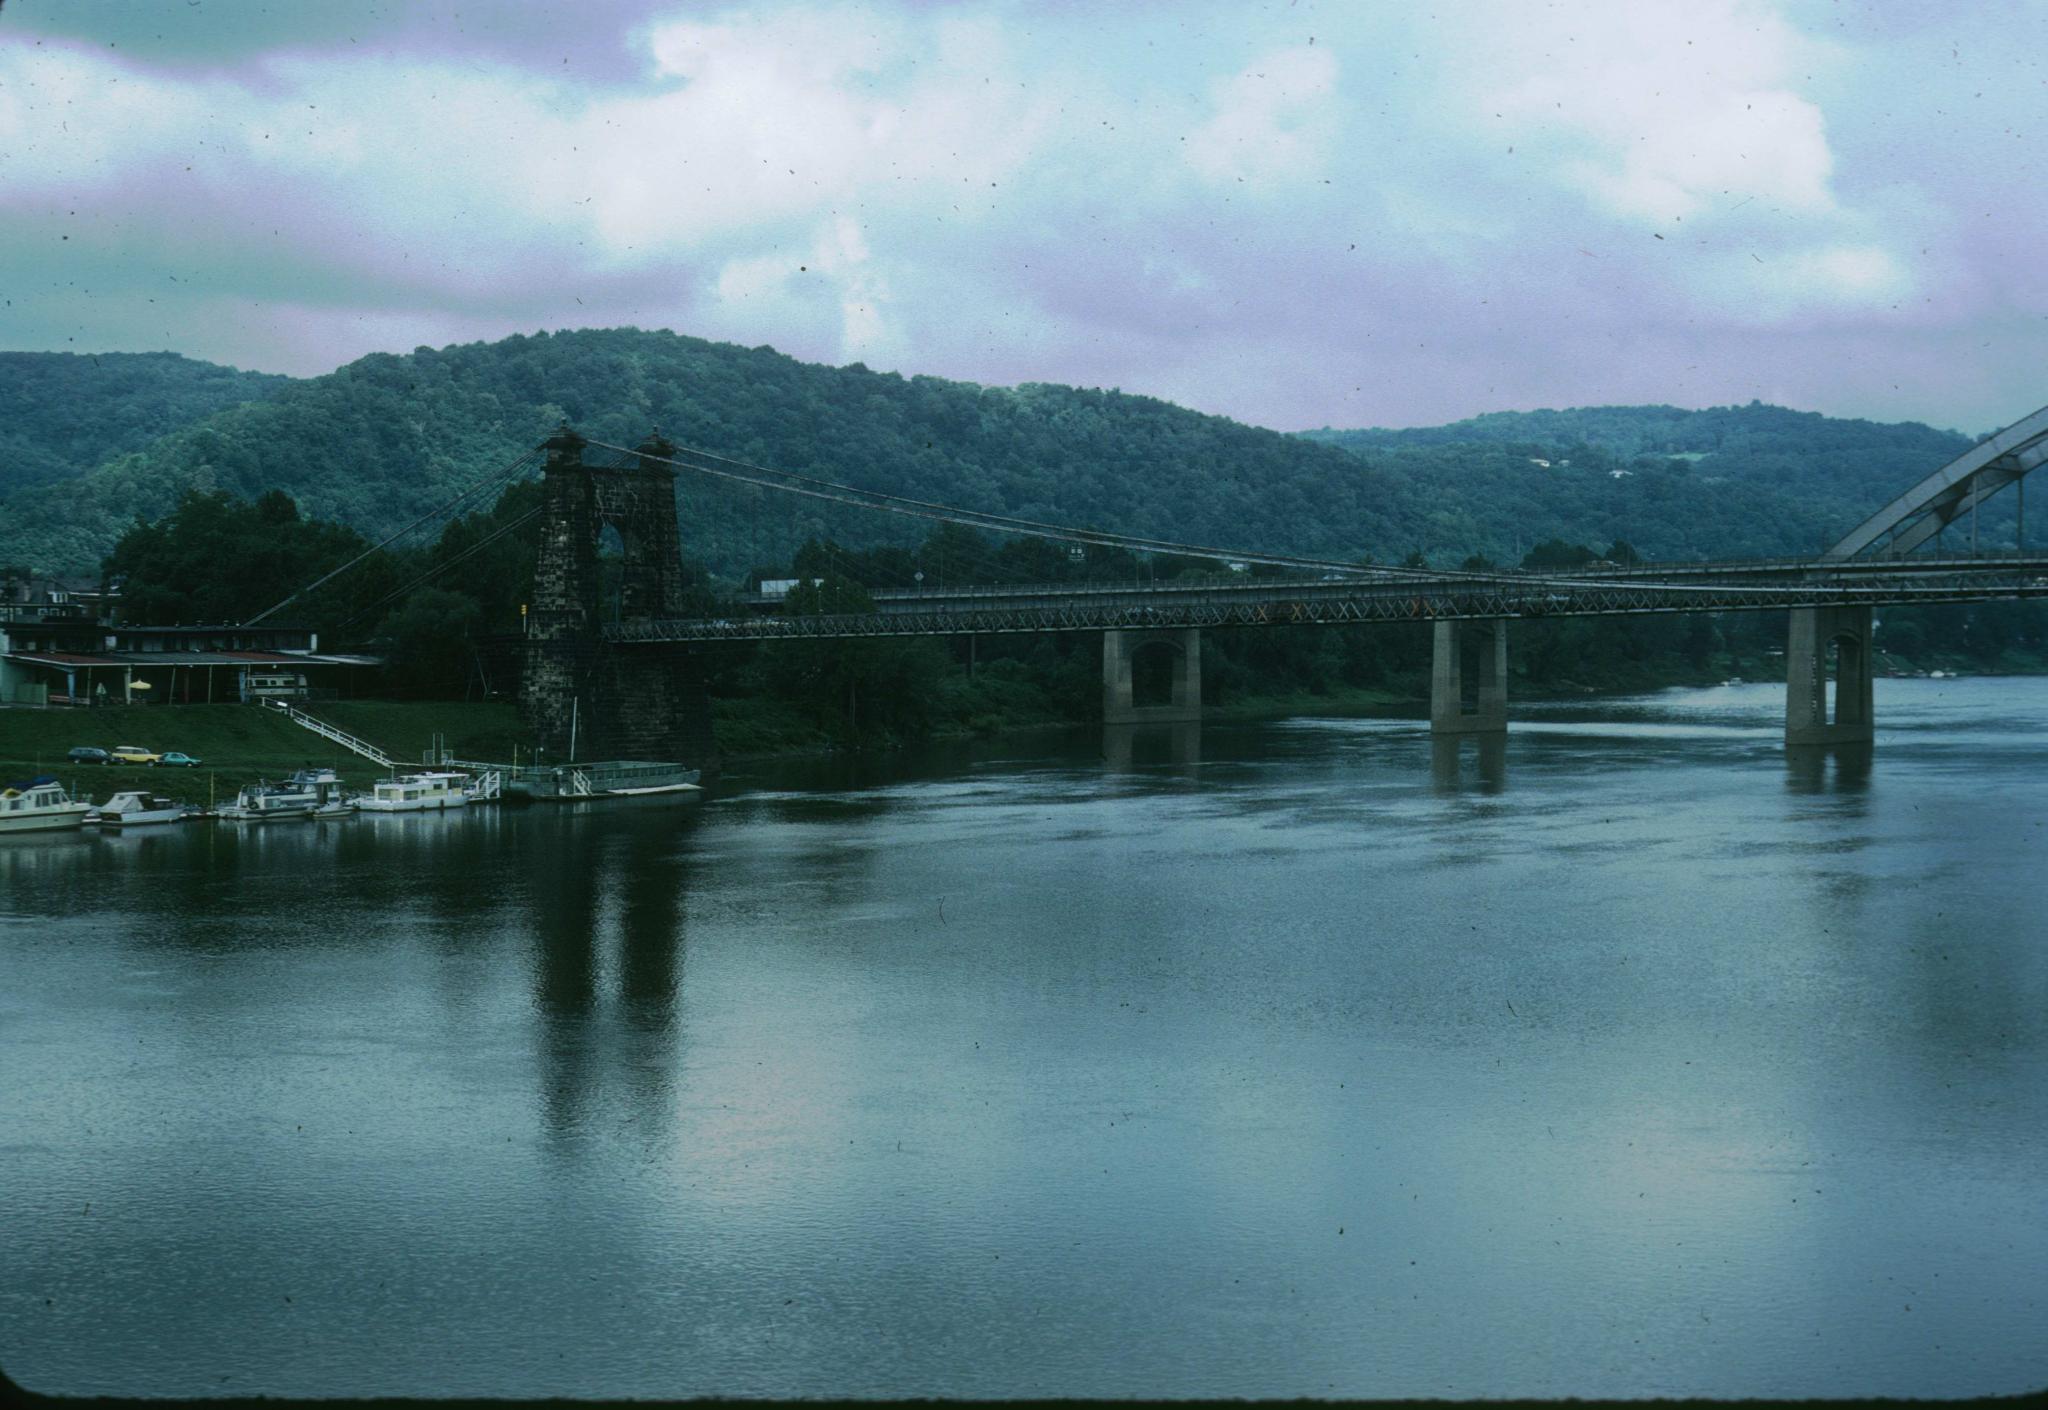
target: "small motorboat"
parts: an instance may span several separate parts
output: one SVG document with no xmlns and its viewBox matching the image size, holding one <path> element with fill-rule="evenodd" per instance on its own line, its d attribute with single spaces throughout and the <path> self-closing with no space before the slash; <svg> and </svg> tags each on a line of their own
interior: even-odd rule
<svg viewBox="0 0 2048 1410">
<path fill-rule="evenodd" d="M 301 769 L 290 777 L 289 786 L 313 794 L 316 800 L 309 815 L 316 819 L 342 818 L 353 815 L 356 806 L 354 799 L 345 794 L 342 783 L 337 773 L 332 768 Z"/>
<path fill-rule="evenodd" d="M 140 791 L 118 792 L 106 803 L 87 815 L 85 821 L 103 826 L 123 827 L 176 822 L 188 816 L 191 811 L 180 801 Z"/>
</svg>

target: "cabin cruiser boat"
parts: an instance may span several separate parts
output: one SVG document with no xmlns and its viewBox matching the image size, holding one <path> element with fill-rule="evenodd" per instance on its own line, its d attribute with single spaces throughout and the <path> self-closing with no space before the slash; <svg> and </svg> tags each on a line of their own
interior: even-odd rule
<svg viewBox="0 0 2048 1410">
<path fill-rule="evenodd" d="M 81 827 L 92 806 L 89 800 L 73 801 L 54 777 L 45 775 L 0 789 L 0 833 L 8 833 Z"/>
<path fill-rule="evenodd" d="M 141 791 L 125 791 L 118 793 L 87 816 L 86 822 L 118 827 L 175 822 L 187 817 L 190 811 L 182 802 Z"/>
<path fill-rule="evenodd" d="M 356 807 L 364 812 L 404 812 L 437 810 L 465 806 L 470 800 L 466 786 L 469 781 L 465 774 L 453 772 L 426 772 L 376 781 L 370 796 L 357 799 Z"/>
<path fill-rule="evenodd" d="M 309 815 L 317 819 L 343 817 L 354 813 L 357 801 L 345 795 L 340 777 L 333 768 L 301 769 L 293 774 L 287 784 L 293 788 L 313 793 L 316 801 Z"/>
<path fill-rule="evenodd" d="M 261 821 L 307 818 L 320 802 L 318 794 L 311 789 L 294 784 L 275 785 L 260 781 L 240 790 L 234 802 L 217 808 L 213 815 L 225 821 Z"/>
</svg>

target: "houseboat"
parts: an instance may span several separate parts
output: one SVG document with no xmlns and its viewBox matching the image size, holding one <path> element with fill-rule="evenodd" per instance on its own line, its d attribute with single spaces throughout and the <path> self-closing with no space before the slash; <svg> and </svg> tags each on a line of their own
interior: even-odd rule
<svg viewBox="0 0 2048 1410">
<path fill-rule="evenodd" d="M 382 780 L 375 784 L 371 795 L 358 799 L 356 805 L 360 811 L 375 813 L 429 811 L 465 806 L 470 800 L 466 789 L 467 775 L 453 772 L 425 772 Z"/>
<path fill-rule="evenodd" d="M 103 826 L 122 827 L 177 822 L 189 815 L 190 811 L 183 803 L 169 798 L 140 791 L 123 791 L 115 794 L 110 801 L 89 814 L 85 821 Z"/>
<path fill-rule="evenodd" d="M 0 833 L 76 828 L 81 827 L 87 814 L 92 808 L 91 800 L 73 801 L 54 777 L 45 775 L 0 790 Z"/>
</svg>

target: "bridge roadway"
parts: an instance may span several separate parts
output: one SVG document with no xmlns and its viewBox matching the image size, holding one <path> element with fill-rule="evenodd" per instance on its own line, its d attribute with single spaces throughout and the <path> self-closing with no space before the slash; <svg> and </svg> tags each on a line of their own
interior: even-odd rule
<svg viewBox="0 0 2048 1410">
<path fill-rule="evenodd" d="M 1765 560 L 1711 564 L 1584 568 L 1567 574 L 1372 572 L 1341 580 L 1265 578 L 1131 585 L 1082 584 L 981 586 L 921 593 L 876 593 L 873 613 L 642 619 L 604 626 L 604 639 L 618 643 L 644 643 L 1218 628 L 1440 620 L 1450 621 L 1799 608 L 1849 608 L 2048 596 L 2048 552 L 1952 559 Z"/>
<path fill-rule="evenodd" d="M 2048 597 L 2048 553 L 2025 552 L 2024 477 L 2048 460 L 2048 406 L 1979 443 L 1899 496 L 1817 557 L 1694 564 L 1589 565 L 1566 572 L 1459 572 L 1339 566 L 1279 555 L 1235 554 L 1009 519 L 753 467 L 702 451 L 685 461 L 657 433 L 635 450 L 595 443 L 616 460 L 585 463 L 586 440 L 564 425 L 545 448 L 545 515 L 521 689 L 529 717 L 552 749 L 572 736 L 588 687 L 606 739 L 639 739 L 648 720 L 667 730 L 650 748 L 671 748 L 678 701 L 701 691 L 681 653 L 631 650 L 633 644 L 1099 631 L 1102 638 L 1105 725 L 1199 721 L 1202 628 L 1431 621 L 1430 729 L 1437 734 L 1495 734 L 1507 729 L 1507 621 L 1531 618 L 1786 609 L 1787 745 L 1864 746 L 1873 742 L 1873 680 L 1881 656 L 1873 609 L 1898 604 Z M 1316 575 L 1289 579 L 1243 576 L 1149 584 L 1011 585 L 878 594 L 870 612 L 790 615 L 766 599 L 732 604 L 721 617 L 680 617 L 682 576 L 673 486 L 678 470 L 739 480 L 790 494 L 1038 537 L 1278 564 Z M 1978 556 L 1978 504 L 2008 487 L 2015 491 L 2014 553 Z M 604 526 L 617 527 L 625 544 L 622 584 L 611 624 L 600 624 L 597 541 Z M 1137 703 L 1134 661 L 1164 651 L 1173 659 L 1168 701 Z M 1969 557 L 1945 556 L 1943 531 L 1967 524 Z M 593 637 L 628 649 L 589 654 Z"/>
</svg>

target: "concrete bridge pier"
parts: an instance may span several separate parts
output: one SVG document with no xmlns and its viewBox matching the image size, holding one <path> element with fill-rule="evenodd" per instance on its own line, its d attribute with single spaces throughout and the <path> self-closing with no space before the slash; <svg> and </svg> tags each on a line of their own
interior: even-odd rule
<svg viewBox="0 0 2048 1410">
<path fill-rule="evenodd" d="M 1786 741 L 1789 746 L 1867 744 L 1874 738 L 1873 682 L 1875 657 L 1872 609 L 1866 606 L 1791 609 L 1788 631 Z M 1832 712 L 1827 691 L 1829 656 L 1833 653 L 1835 684 Z"/>
<path fill-rule="evenodd" d="M 1103 632 L 1103 712 L 1105 725 L 1197 722 L 1201 717 L 1201 652 L 1199 627 L 1174 630 L 1138 631 L 1114 629 Z M 1163 705 L 1139 706 L 1134 703 L 1133 664 L 1137 651 L 1156 644 L 1170 649 L 1175 656 L 1169 701 Z"/>
<path fill-rule="evenodd" d="M 1503 733 L 1507 727 L 1506 696 L 1507 663 L 1506 624 L 1502 619 L 1440 620 L 1435 624 L 1430 720 L 1432 734 Z"/>
</svg>

